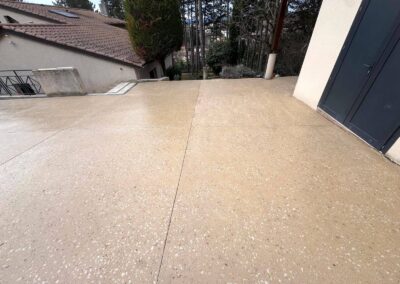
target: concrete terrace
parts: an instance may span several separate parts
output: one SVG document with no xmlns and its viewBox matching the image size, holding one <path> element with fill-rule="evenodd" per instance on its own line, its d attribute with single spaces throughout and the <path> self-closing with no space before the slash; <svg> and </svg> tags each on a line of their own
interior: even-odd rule
<svg viewBox="0 0 400 284">
<path fill-rule="evenodd" d="M 98 96 L 12 100 L 0 100 L 0 283 L 130 283 L 224 283 L 400 283 L 400 168 L 345 131 L 336 126 L 291 96 L 296 78 L 281 78 L 271 81 L 259 79 L 167 82 L 140 84 L 124 96 Z"/>
</svg>

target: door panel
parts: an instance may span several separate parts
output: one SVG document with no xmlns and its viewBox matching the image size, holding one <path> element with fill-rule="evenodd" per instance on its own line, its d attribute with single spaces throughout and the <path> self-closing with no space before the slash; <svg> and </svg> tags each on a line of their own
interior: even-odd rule
<svg viewBox="0 0 400 284">
<path fill-rule="evenodd" d="M 349 128 L 359 135 L 376 148 L 381 149 L 385 143 L 400 126 L 400 82 L 399 78 L 400 72 L 400 46 L 399 39 L 400 35 L 398 33 L 394 48 L 389 46 L 389 57 L 383 58 L 382 67 L 377 71 L 374 79 L 370 87 L 368 87 L 360 105 L 349 120 Z"/>
<path fill-rule="evenodd" d="M 352 39 L 345 55 L 338 68 L 334 80 L 328 85 L 324 95 L 320 103 L 320 107 L 331 115 L 340 122 L 344 122 L 358 96 L 369 77 L 372 68 L 377 61 L 384 48 L 385 44 L 393 30 L 400 11 L 400 0 L 371 0 L 363 2 L 367 4 L 364 13 Z"/>
</svg>

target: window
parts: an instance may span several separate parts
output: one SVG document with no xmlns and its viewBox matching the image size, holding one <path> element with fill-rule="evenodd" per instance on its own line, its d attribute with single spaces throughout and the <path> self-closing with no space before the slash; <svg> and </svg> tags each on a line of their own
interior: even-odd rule
<svg viewBox="0 0 400 284">
<path fill-rule="evenodd" d="M 8 24 L 9 23 L 19 23 L 19 22 L 10 16 L 6 15 L 4 17 Z"/>
<path fill-rule="evenodd" d="M 153 79 L 158 78 L 157 73 L 157 72 L 156 68 L 155 68 L 151 70 L 149 74 L 150 74 L 150 78 Z"/>
<path fill-rule="evenodd" d="M 79 18 L 79 16 L 73 13 L 69 12 L 67 11 L 69 10 L 49 10 L 49 12 L 56 14 L 61 15 L 65 17 L 72 18 Z"/>
</svg>

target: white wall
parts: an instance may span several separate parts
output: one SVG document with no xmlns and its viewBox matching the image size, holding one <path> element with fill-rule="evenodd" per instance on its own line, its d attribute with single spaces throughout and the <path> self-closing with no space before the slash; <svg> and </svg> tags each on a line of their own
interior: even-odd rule
<svg viewBox="0 0 400 284">
<path fill-rule="evenodd" d="M 169 68 L 169 67 L 173 66 L 173 57 L 172 53 L 166 57 L 165 62 L 165 68 Z"/>
<path fill-rule="evenodd" d="M 1 8 L 0 9 L 0 22 L 3 23 L 7 23 L 6 19 L 3 17 L 6 16 L 6 15 L 11 17 L 18 21 L 20 24 L 28 23 L 32 22 L 36 24 L 43 24 L 51 23 L 53 22 L 44 20 L 34 17 L 25 15 L 20 13 L 16 13 L 12 11 Z"/>
<path fill-rule="evenodd" d="M 155 68 L 156 68 L 158 77 L 162 77 L 163 75 L 162 67 L 160 66 L 162 65 L 155 61 L 145 65 L 142 69 L 138 71 L 138 79 L 143 79 L 150 78 L 150 71 L 151 71 Z"/>
<path fill-rule="evenodd" d="M 144 79 L 149 78 L 149 74 L 152 69 L 156 68 L 157 72 L 157 76 L 160 78 L 165 76 L 163 73 L 162 67 L 160 63 L 156 61 L 154 61 L 150 63 L 145 65 L 142 69 L 138 71 L 138 78 L 140 79 Z M 165 60 L 165 68 L 171 67 L 173 65 L 173 61 L 172 54 L 171 54 L 167 56 Z"/>
<path fill-rule="evenodd" d="M 317 109 L 318 104 L 330 76 L 343 45 L 349 31 L 356 15 L 362 0 L 324 0 L 322 4 L 321 8 L 305 59 L 294 93 L 294 96 L 314 109 Z"/>
<path fill-rule="evenodd" d="M 107 91 L 120 82 L 137 79 L 138 77 L 135 69 L 141 69 L 115 63 L 82 53 L 73 51 L 39 42 L 15 35 L 0 36 L 0 70 L 33 69 L 63 67 L 73 67 L 77 68 L 88 92 L 102 92 Z"/>
<path fill-rule="evenodd" d="M 395 162 L 400 165 L 400 137 L 395 143 L 389 150 L 386 154 L 386 156 L 387 156 Z"/>
</svg>

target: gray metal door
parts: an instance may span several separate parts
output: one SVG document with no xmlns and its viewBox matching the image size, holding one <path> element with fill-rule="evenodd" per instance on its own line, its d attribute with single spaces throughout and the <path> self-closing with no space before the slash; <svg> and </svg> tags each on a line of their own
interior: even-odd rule
<svg viewBox="0 0 400 284">
<path fill-rule="evenodd" d="M 400 27 L 394 35 L 392 40 L 383 54 L 372 74 L 370 79 L 356 103 L 346 120 L 345 123 L 352 131 L 356 133 L 376 148 L 380 150 L 383 149 L 386 143 L 400 127 L 400 81 L 399 77 L 400 73 Z"/>
<path fill-rule="evenodd" d="M 392 111 L 387 111 L 390 105 L 394 112 L 398 103 L 398 95 L 388 91 L 383 93 L 383 87 L 388 85 L 393 78 L 387 75 L 391 72 L 400 72 L 393 70 L 394 66 L 384 64 L 388 58 L 392 61 L 400 62 L 394 50 L 393 38 L 400 20 L 400 0 L 364 0 L 347 38 L 320 102 L 319 107 L 339 121 L 343 123 L 372 145 L 381 150 L 389 138 L 393 135 L 394 131 L 390 125 L 397 119 Z M 378 104 L 387 101 L 383 106 Z M 390 55 L 388 50 L 392 47 Z M 378 86 L 373 86 L 375 81 Z"/>
<path fill-rule="evenodd" d="M 377 61 L 391 35 L 400 11 L 400 0 L 365 0 L 362 4 L 357 18 L 354 23 L 345 44 L 320 103 L 320 107 L 340 122 L 344 122 L 361 90 L 365 84 L 369 77 L 371 70 Z"/>
</svg>

